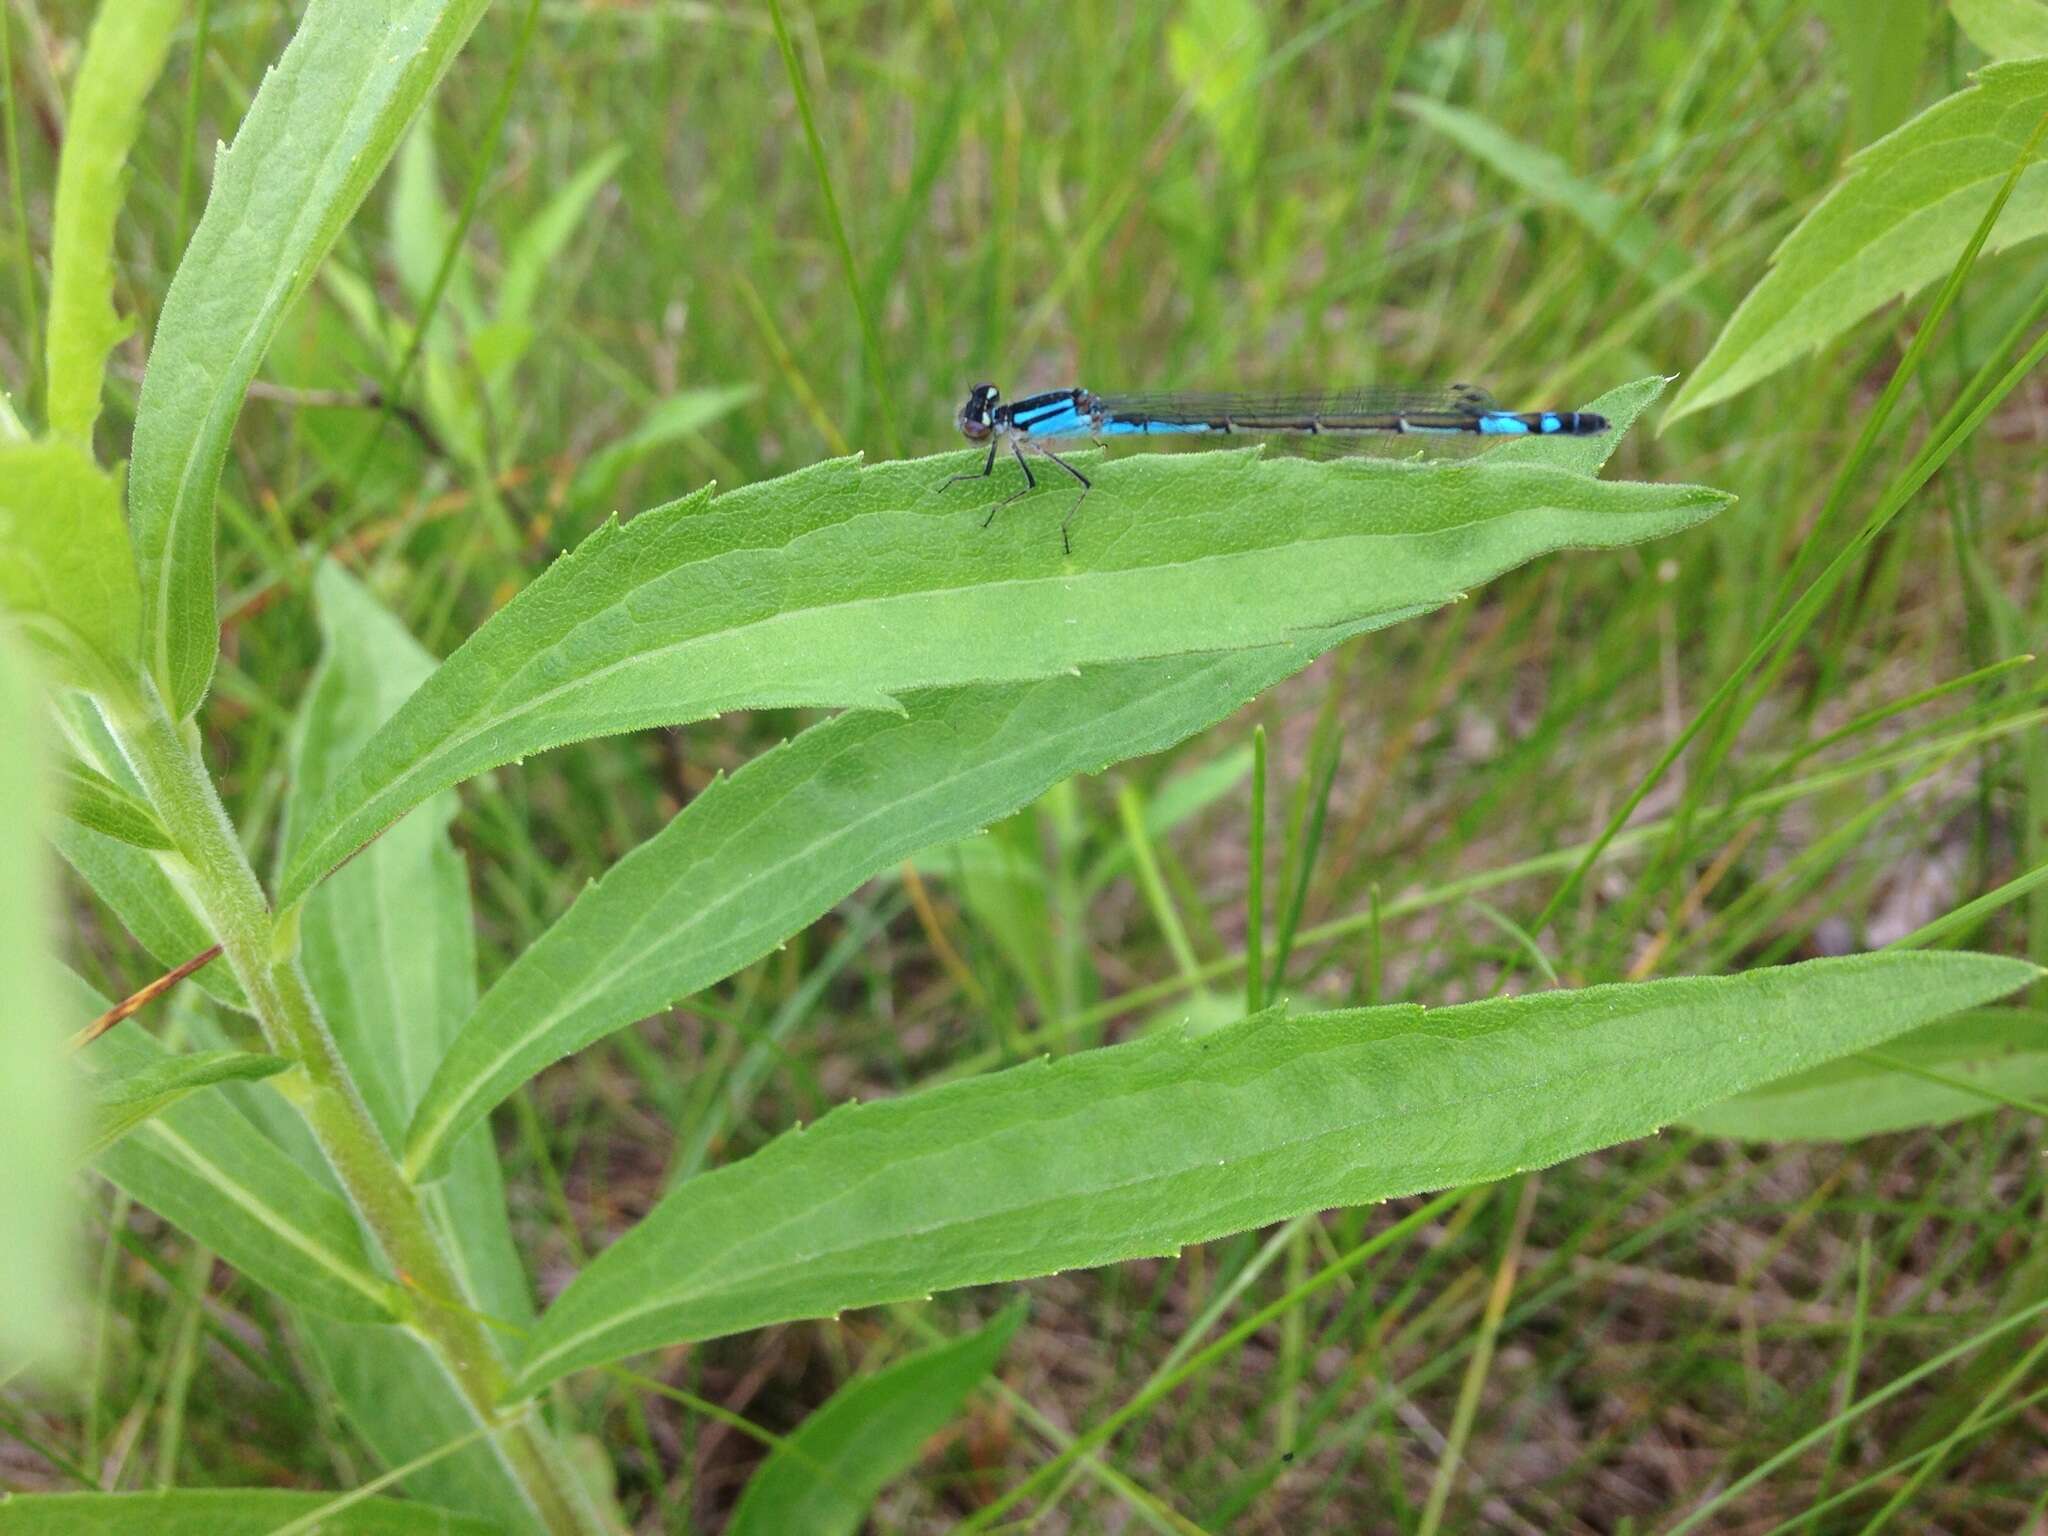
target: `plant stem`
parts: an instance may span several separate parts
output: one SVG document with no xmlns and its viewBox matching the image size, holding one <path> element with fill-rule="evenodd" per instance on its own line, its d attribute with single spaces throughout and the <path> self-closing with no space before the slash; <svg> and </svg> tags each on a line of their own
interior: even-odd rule
<svg viewBox="0 0 2048 1536">
<path fill-rule="evenodd" d="M 109 722 L 176 849 L 163 862 L 202 914 L 246 993 L 271 1049 L 300 1069 L 275 1079 L 308 1126 L 365 1228 L 371 1233 L 400 1282 L 392 1291 L 397 1325 L 407 1328 L 431 1350 L 481 1424 L 490 1427 L 496 1453 L 547 1530 L 556 1533 L 594 1533 L 608 1528 L 550 1441 L 524 1408 L 500 1409 L 510 1373 L 481 1317 L 463 1302 L 464 1291 L 415 1187 L 405 1178 L 366 1108 L 298 964 L 295 924 L 281 930 L 200 757 L 196 734 L 175 724 L 152 685 L 145 685 L 145 700 L 131 713 L 110 714 Z"/>
</svg>

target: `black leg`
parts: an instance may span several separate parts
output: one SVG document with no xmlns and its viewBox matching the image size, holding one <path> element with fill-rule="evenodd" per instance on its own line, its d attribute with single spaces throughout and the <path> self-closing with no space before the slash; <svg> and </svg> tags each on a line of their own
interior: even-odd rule
<svg viewBox="0 0 2048 1536">
<path fill-rule="evenodd" d="M 992 440 L 983 470 L 979 472 L 955 475 L 948 478 L 939 488 L 943 489 L 958 481 L 989 477 L 992 473 L 994 459 L 999 443 Z"/>
<path fill-rule="evenodd" d="M 1025 486 L 996 504 L 984 522 L 984 529 L 991 525 L 997 512 L 1011 503 L 1035 489 L 1036 483 L 1029 466 L 1024 457 L 1020 443 L 1013 437 L 1010 441 L 1013 453 L 1025 477 Z"/>
<path fill-rule="evenodd" d="M 1092 489 L 1092 482 L 1078 470 L 1050 450 L 1041 448 L 1044 455 L 1079 482 L 1081 489 L 1062 522 L 1061 529 L 1064 553 L 1071 555 L 1071 548 L 1068 532 L 1073 516 L 1077 513 L 1088 492 Z"/>
</svg>

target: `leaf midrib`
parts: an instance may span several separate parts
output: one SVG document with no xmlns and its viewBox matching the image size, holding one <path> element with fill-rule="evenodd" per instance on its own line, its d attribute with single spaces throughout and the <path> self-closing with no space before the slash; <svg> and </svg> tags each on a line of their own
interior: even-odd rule
<svg viewBox="0 0 2048 1536">
<path fill-rule="evenodd" d="M 402 795 L 420 775 L 423 765 L 459 761 L 463 751 L 481 738 L 524 719 L 568 693 L 587 689 L 625 669 L 671 661 L 691 649 L 769 630 L 773 626 L 878 604 L 1049 584 L 1071 587 L 1076 580 L 1184 570 L 1207 564 L 1340 541 L 1433 538 L 1499 520 L 1503 516 L 1584 510 L 1537 503 L 1417 531 L 1338 530 L 1250 550 L 1227 550 L 1183 560 L 1164 560 L 1118 570 L 1005 578 L 866 595 L 835 602 L 813 602 L 725 628 L 701 632 L 627 655 L 571 676 L 503 711 L 482 706 L 468 717 L 471 724 L 455 734 L 441 736 L 423 752 L 415 751 L 404 772 L 390 779 L 352 813 L 323 831 L 304 857 L 308 866 L 325 860 L 327 847 L 340 829 L 353 821 L 375 821 L 374 809 Z M 544 649 L 527 655 L 489 697 L 490 705 L 502 697 L 517 679 L 570 644 L 587 626 L 604 618 L 652 584 L 734 554 L 723 549 L 697 560 L 664 569 L 620 590 L 600 608 L 580 618 Z M 1100 663 L 1214 653 L 1200 649 L 1100 659 Z M 1272 644 L 1285 644 L 1288 636 L 1323 626 L 1302 624 L 1277 631 Z M 535 752 L 566 743 L 565 738 L 528 747 Z M 1430 607 L 1449 601 L 1457 594 L 1447 592 L 1430 601 Z M 1411 611 L 1418 605 L 1408 601 L 1385 612 Z M 675 715 L 668 723 L 683 723 L 702 715 Z M 709 710 L 714 705 L 702 701 L 689 708 Z M 878 686 L 868 691 L 880 699 L 885 691 Z M 1247 648 L 1222 646 L 1217 651 Z M 296 890 L 299 878 L 287 883 Z"/>
<path fill-rule="evenodd" d="M 1546 1091 L 1565 1083 L 1606 1076 L 1613 1064 L 1514 1079 L 1514 1083 L 1392 1109 L 1264 1142 L 1255 1154 L 1220 1159 L 1214 1166 L 1225 1169 L 1336 1135 L 1359 1132 L 1363 1127 L 1405 1123 L 1424 1115 L 1441 1116 L 1449 1106 L 1482 1103 L 1510 1095 Z M 521 1364 L 520 1379 L 530 1381 L 543 1365 L 591 1339 L 601 1337 L 648 1315 L 701 1302 L 793 1265 L 813 1264 L 873 1243 L 842 1243 L 742 1270 L 720 1271 L 716 1284 L 688 1290 L 670 1290 L 608 1317 L 601 1325 L 589 1327 Z M 1040 1208 L 1070 1206 L 1078 1199 L 1094 1200 L 1185 1178 L 1208 1162 L 1204 1159 L 1124 1181 L 1091 1184 L 1086 1188 L 1007 1205 L 998 1200 L 971 1217 L 936 1221 L 927 1226 L 891 1228 L 890 1238 L 924 1237 L 938 1231 L 1025 1214 Z M 748 1235 L 748 1246 L 756 1246 L 794 1224 L 814 1222 L 820 1212 L 857 1195 L 871 1183 L 919 1160 L 915 1158 L 883 1165 L 818 1203 L 787 1212 L 779 1222 Z M 1274 1063 L 1233 1085 L 1238 1091 L 1327 1051 L 1358 1048 L 1358 1040 L 1337 1040 Z M 1664 1061 L 1696 1053 L 1697 1043 L 1687 1040 L 1662 1049 L 1632 1053 L 1632 1061 Z M 999 1125 L 944 1150 L 949 1157 L 982 1146 L 1017 1127 Z M 1040 1131 L 1083 1117 L 1101 1105 L 1098 1099 L 1057 1117 L 1032 1123 Z M 1761 1031 L 1748 1031 L 1719 1041 L 1738 1046 Z M 1145 1092 L 1186 1087 L 1184 1081 L 1150 1086 Z M 1202 1241 L 1198 1234 L 1182 1241 Z"/>
<path fill-rule="evenodd" d="M 676 942 L 724 907 L 822 849 L 843 842 L 875 821 L 944 794 L 962 775 L 957 769 L 908 796 L 869 811 L 854 821 L 841 823 L 837 831 L 804 844 L 802 850 L 768 864 L 704 906 L 681 927 L 670 931 L 668 942 Z M 984 774 L 1040 752 L 1045 744 L 1098 734 L 1105 719 L 1155 707 L 1160 693 L 1133 700 L 1110 716 L 1096 716 L 1041 737 L 999 757 L 979 759 L 972 767 L 973 774 Z M 474 1084 L 488 1083 L 500 1069 L 564 1018 L 571 1017 L 606 990 L 601 979 L 581 986 L 573 997 L 559 1006 L 490 1062 L 484 1071 L 471 1077 Z M 446 1127 L 455 1122 L 479 1093 L 467 1092 L 429 1127 L 433 1139 L 423 1151 L 416 1140 L 409 1161 L 418 1167 L 440 1156 Z M 717 851 L 708 848 L 660 887 L 663 898 Z M 602 962 L 629 950 L 631 936 L 640 931 L 638 926 L 623 931 L 617 940 L 597 954 Z M 720 847 L 774 812 L 775 806 L 764 801 L 759 810 L 721 840 Z M 850 743 L 819 768 L 858 749 L 866 743 Z M 1012 702 L 1004 718 L 1013 719 L 1026 700 L 1021 697 Z M 483 1014 L 481 1003 L 472 1018 Z M 593 975 L 603 968 L 593 963 Z M 1174 685 L 1185 686 L 1185 678 Z"/>
</svg>

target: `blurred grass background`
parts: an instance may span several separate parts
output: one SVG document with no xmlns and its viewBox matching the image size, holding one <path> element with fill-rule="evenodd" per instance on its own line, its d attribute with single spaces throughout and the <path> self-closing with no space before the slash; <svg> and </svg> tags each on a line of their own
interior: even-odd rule
<svg viewBox="0 0 2048 1536">
<path fill-rule="evenodd" d="M 966 385 L 1205 388 L 1479 380 L 1512 406 L 1572 406 L 1625 379 L 1688 369 L 1850 152 L 1962 84 L 1980 58 L 1926 1 L 1620 0 L 1613 5 L 1136 3 L 1093 8 L 508 0 L 493 10 L 273 351 L 222 487 L 225 656 L 203 726 L 233 811 L 259 845 L 274 836 L 289 717 L 317 649 L 307 590 L 320 552 L 344 559 L 439 654 L 605 516 L 859 450 L 873 457 L 947 450 Z M 2040 669 L 2025 665 L 1894 715 L 1896 701 L 2037 648 L 2047 611 L 2042 387 L 2025 385 L 1877 545 L 1706 783 L 1675 772 L 1642 809 L 1662 830 L 1611 857 L 1549 930 L 1527 931 L 1573 858 L 1775 613 L 1801 549 L 1831 555 L 1986 346 L 2048 282 L 2038 246 L 1981 265 L 1875 472 L 1833 525 L 1813 527 L 1840 458 L 1914 322 L 1896 309 L 1744 397 L 1623 445 L 1610 474 L 1711 483 L 1742 500 L 1697 534 L 1615 556 L 1551 558 L 1425 619 L 1355 642 L 1186 748 L 1060 788 L 1032 811 L 863 892 L 768 963 L 549 1072 L 500 1119 L 518 1225 L 544 1296 L 683 1174 L 845 1099 L 1241 1006 L 1252 727 L 1269 732 L 1268 909 L 1300 908 L 1280 991 L 1306 1001 L 1459 1000 L 1511 986 L 1713 971 L 1880 946 L 2042 861 L 2048 826 Z M 1042 1517 L 1057 1531 L 1648 1530 L 2040 1288 L 2041 1126 L 2011 1112 L 1846 1147 L 1747 1147 L 1677 1134 L 1474 1195 L 1443 1228 L 1214 1366 L 1121 1437 Z M 102 1340 L 85 1415 L 0 1399 L 0 1476 L 14 1487 L 357 1482 L 370 1475 L 260 1294 L 107 1195 Z M 1040 1281 L 1005 1380 L 882 1506 L 878 1529 L 939 1530 L 1129 1396 L 1207 1309 L 1252 1310 L 1386 1217 L 1362 1210 L 1103 1273 Z M 478 894 L 486 977 L 710 779 L 803 723 L 766 713 L 567 749 L 468 785 L 459 828 Z M 295 20 L 286 0 L 200 1 L 146 122 L 118 255 L 135 335 L 119 355 L 101 446 L 122 458 L 153 316 L 203 201 L 209 164 Z M 90 7 L 11 0 L 9 225 L 0 275 L 0 383 L 29 401 L 62 102 Z M 849 1377 L 1000 1301 L 973 1294 L 674 1352 L 670 1380 L 780 1431 Z M 1725 1512 L 1713 1529 L 1859 1531 L 1907 1475 L 1895 1463 L 1986 1401 L 1983 1377 L 1951 1370 L 1822 1441 Z M 759 1448 L 670 1402 L 592 1381 L 564 1409 L 606 1447 L 639 1530 L 716 1531 Z M 2043 1408 L 2002 1396 L 1994 1420 L 1941 1459 L 1892 1530 L 2039 1530 L 2048 1496 Z M 116 997 L 155 971 L 81 888 L 74 892 L 78 963 Z M 2043 957 L 2048 909 L 2040 891 L 1944 942 Z M 1455 1409 L 1489 1286 L 1508 1267 L 1516 1285 L 1467 1430 Z M 1758 815 L 1716 809 L 1788 776 L 1817 786 Z M 1440 1515 L 1426 1506 L 1449 1443 L 1463 1462 Z M 1874 1475 L 1877 1492 L 1816 1513 L 1826 1496 Z"/>
</svg>

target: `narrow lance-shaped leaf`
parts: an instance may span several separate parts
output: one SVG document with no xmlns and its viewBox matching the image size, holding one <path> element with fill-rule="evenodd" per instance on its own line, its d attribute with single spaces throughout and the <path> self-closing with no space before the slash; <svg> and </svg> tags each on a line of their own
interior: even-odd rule
<svg viewBox="0 0 2048 1536">
<path fill-rule="evenodd" d="M 808 1536 L 855 1536 L 881 1489 L 911 1467 L 926 1442 L 953 1421 L 972 1392 L 994 1368 L 1024 1315 L 1022 1306 L 1013 1306 L 977 1332 L 921 1351 L 842 1388 L 769 1455 L 749 1481 L 725 1536 L 779 1536 L 800 1531 Z"/>
<path fill-rule="evenodd" d="M 1859 956 L 1741 974 L 1560 991 L 1431 1010 L 1406 1005 L 1288 1019 L 1271 1012 L 1197 1039 L 1158 1036 L 871 1104 L 844 1106 L 741 1162 L 685 1182 L 578 1277 L 543 1317 L 528 1346 L 519 1389 L 648 1348 L 971 1285 L 1150 1255 L 1315 1210 L 1506 1176 L 1651 1132 L 1702 1106 L 2029 985 L 2040 969 L 2003 957 L 1919 951 Z"/>
<path fill-rule="evenodd" d="M 1463 148 L 1541 204 L 1574 218 L 1624 266 L 1658 287 L 1679 291 L 1686 306 L 1711 315 L 1715 306 L 1698 292 L 1699 275 L 1689 254 L 1672 242 L 1648 215 L 1579 176 L 1553 154 L 1521 142 L 1477 114 L 1425 97 L 1402 93 L 1395 101 L 1419 122 Z"/>
<path fill-rule="evenodd" d="M 856 711 L 822 723 L 709 787 L 653 838 L 621 860 L 499 978 L 471 1016 L 433 1081 L 408 1138 L 407 1166 L 416 1174 L 433 1170 L 447 1147 L 540 1069 L 618 1028 L 678 1001 L 761 957 L 873 875 L 935 841 L 965 835 L 1028 803 L 1065 777 L 1175 744 L 1314 659 L 1320 644 L 1105 666 L 1035 683 L 933 691 L 911 697 L 903 717 Z"/>
<path fill-rule="evenodd" d="M 544 284 L 552 278 L 562 249 L 578 229 L 587 227 L 589 204 L 626 157 L 626 146 L 616 144 L 598 153 L 590 162 L 560 186 L 547 203 L 512 239 L 496 294 L 493 323 L 525 328 L 531 323 L 535 306 Z"/>
<path fill-rule="evenodd" d="M 36 684 L 25 662 L 0 633 L 0 849 L 0 970 L 9 993 L 0 1024 L 0 1250 L 6 1266 L 6 1302 L 0 1306 L 0 1373 L 30 1363 L 41 1368 L 59 1368 L 74 1354 L 77 1334 L 66 1322 L 66 1298 L 74 1289 L 71 1247 L 75 1217 L 69 1172 L 78 1131 L 73 1074 L 63 1059 L 65 1037 L 51 952 L 55 937 L 53 885 L 41 835 L 48 800 Z"/>
<path fill-rule="evenodd" d="M 415 112 L 486 8 L 488 0 L 311 0 L 291 42 L 259 88 L 232 144 L 218 159 L 207 207 L 168 291 L 149 359 L 134 430 L 130 506 L 141 568 L 144 643 L 148 661 L 177 712 L 190 713 L 205 695 L 217 646 L 214 579 L 214 500 L 231 433 L 246 390 L 283 317 L 375 180 Z"/>
<path fill-rule="evenodd" d="M 99 408 L 105 358 L 126 332 L 113 307 L 113 250 L 116 219 L 123 201 L 123 169 L 140 125 L 143 102 L 164 65 L 174 27 L 184 9 L 183 0 L 103 0 L 96 11 L 70 106 L 52 216 L 51 243 L 51 297 L 48 342 L 49 425 L 53 434 L 88 449 Z M 127 559 L 126 530 L 122 525 L 121 551 Z"/>
<path fill-rule="evenodd" d="M 345 1530 L 349 1536 L 497 1536 L 498 1527 L 429 1505 L 394 1500 L 252 1488 L 246 1489 L 170 1489 L 133 1493 L 75 1493 L 12 1497 L 0 1501 L 0 1536 L 269 1536 L 288 1529 L 333 1536 Z"/>
<path fill-rule="evenodd" d="M 475 1001 L 474 923 L 463 862 L 447 837 L 456 797 L 445 792 L 327 881 L 306 903 L 300 919 L 301 955 L 328 1024 L 375 1121 L 394 1147 L 444 1048 Z M 285 845 L 328 778 L 434 666 L 434 660 L 365 587 L 333 563 L 322 563 L 313 579 L 324 651 L 293 730 Z M 386 1466 L 401 1467 L 480 1428 L 481 1420 L 429 1350 L 410 1331 L 303 1316 L 300 1323 L 343 1415 Z M 424 1194 L 459 1276 L 464 1302 L 514 1328 L 532 1316 L 523 1269 L 512 1242 L 496 1151 L 485 1131 L 458 1144 L 451 1174 Z M 538 1531 L 538 1521 L 489 1437 L 415 1468 L 404 1481 L 406 1491 L 444 1506 L 490 1514 L 508 1533 Z"/>
<path fill-rule="evenodd" d="M 58 680 L 111 699 L 133 697 L 138 648 L 139 595 L 128 535 L 121 516 L 118 480 L 99 468 L 83 445 L 66 439 L 0 444 L 0 617 L 11 616 Z"/>
<path fill-rule="evenodd" d="M 72 816 L 56 822 L 49 835 L 61 856 L 165 972 L 176 969 L 215 944 L 214 935 L 186 892 L 151 851 L 135 839 L 92 824 L 85 816 Z M 98 711 L 80 694 L 57 700 L 66 735 L 85 767 L 110 783 L 155 820 L 130 767 Z M 231 967 L 218 963 L 203 966 L 180 985 L 196 987 L 230 1009 L 245 1013 L 251 1010 Z"/>
<path fill-rule="evenodd" d="M 348 1205 L 263 1135 L 221 1092 L 185 1097 L 99 1152 L 94 1166 L 127 1192 L 283 1298 L 325 1315 L 360 1322 L 392 1322 L 391 1285 L 375 1271 Z M 155 1040 L 131 1024 L 101 1036 L 79 1054 L 86 1071 L 125 1080 L 158 1067 L 167 1057 Z M 107 1004 L 75 976 L 66 976 L 65 1022 L 79 1025 L 103 1012 Z"/>
<path fill-rule="evenodd" d="M 81 826 L 103 836 L 144 850 L 165 851 L 171 847 L 169 837 L 151 805 L 89 766 L 71 759 L 58 764 L 63 813 Z"/>
<path fill-rule="evenodd" d="M 1831 340 L 1893 299 L 1912 293 L 1950 271 L 2048 109 L 2048 58 L 1988 66 L 1971 87 L 1936 104 L 1852 157 L 1845 177 L 1777 248 L 1770 271 L 1745 299 L 1698 368 L 1684 381 L 1666 422 L 1729 398 Z M 1986 241 L 1985 252 L 1996 252 L 2048 232 L 2048 141 L 2042 142 Z"/>
<path fill-rule="evenodd" d="M 129 1063 L 130 1071 L 104 1071 L 92 1080 L 92 1097 L 85 1157 L 94 1157 L 153 1116 L 201 1089 L 227 1081 L 259 1079 L 286 1070 L 291 1064 L 278 1056 L 234 1051 L 208 1051 L 166 1056 L 154 1061 L 138 1059 Z"/>
<path fill-rule="evenodd" d="M 1240 652 L 1094 667 L 1032 683 L 938 690 L 911 695 L 900 717 L 858 711 L 818 725 L 719 782 L 577 898 L 568 913 L 520 956 L 485 996 L 440 1065 L 407 1138 L 407 1164 L 416 1176 L 434 1170 L 447 1146 L 541 1068 L 619 1027 L 680 1000 L 760 957 L 879 871 L 925 847 L 986 827 L 1066 777 L 1172 745 L 1213 722 L 1372 620 L 1287 644 Z M 1614 439 L 1511 444 L 1508 451 L 1593 472 Z M 1595 403 L 1623 431 L 1656 396 L 1662 380 L 1626 385 Z"/>
<path fill-rule="evenodd" d="M 48 834 L 57 851 L 164 972 L 172 971 L 214 945 L 215 939 L 182 889 L 172 880 L 151 851 L 69 818 L 56 824 Z M 230 967 L 216 961 L 191 974 L 182 985 L 194 986 L 229 1008 L 248 1013 L 249 1005 Z"/>
<path fill-rule="evenodd" d="M 1949 0 L 1956 23 L 1972 43 L 1996 60 L 2010 60 L 2048 56 L 2048 7 L 2039 0 Z"/>
<path fill-rule="evenodd" d="M 2048 1012 L 2007 1007 L 1973 1012 L 1913 1031 L 1885 1045 L 1881 1056 L 1907 1064 L 1903 1071 L 1880 1060 L 1858 1057 L 1833 1061 L 1778 1080 L 1688 1115 L 1684 1123 L 1709 1135 L 1768 1141 L 1821 1141 L 1840 1143 L 1873 1135 L 1941 1125 L 1996 1111 L 2006 1099 L 2038 1100 L 2048 1095 Z"/>
<path fill-rule="evenodd" d="M 841 460 L 711 500 L 701 495 L 597 532 L 532 584 L 448 660 L 341 776 L 283 882 L 284 903 L 431 792 L 523 755 L 590 736 L 702 718 L 731 708 L 802 705 L 892 709 L 909 689 L 1044 678 L 1086 665 L 1291 642 L 1320 629 L 1403 616 L 1443 603 L 1539 553 L 1564 547 L 1610 547 L 1680 530 L 1714 514 L 1729 498 L 1704 487 L 1609 483 L 1529 464 L 1309 463 L 1246 452 L 1135 458 L 1103 466 L 1082 515 L 1074 558 L 1063 559 L 1055 523 L 1073 500 L 1060 490 L 1018 502 L 991 531 L 979 527 L 1009 485 L 940 488 L 970 455 L 858 467 Z"/>
</svg>

